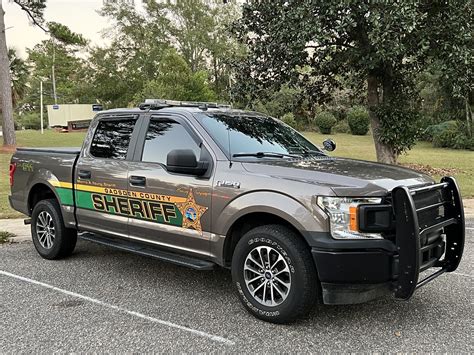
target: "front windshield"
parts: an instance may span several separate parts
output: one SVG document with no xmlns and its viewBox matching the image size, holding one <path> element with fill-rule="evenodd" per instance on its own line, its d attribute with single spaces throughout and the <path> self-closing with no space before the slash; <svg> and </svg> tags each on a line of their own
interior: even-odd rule
<svg viewBox="0 0 474 355">
<path fill-rule="evenodd" d="M 206 130 L 226 153 L 229 156 L 233 155 L 263 153 L 272 153 L 292 155 L 300 154 L 323 154 L 319 149 L 295 130 L 288 126 L 273 118 L 255 114 L 221 113 L 206 112 L 195 114 Z"/>
</svg>

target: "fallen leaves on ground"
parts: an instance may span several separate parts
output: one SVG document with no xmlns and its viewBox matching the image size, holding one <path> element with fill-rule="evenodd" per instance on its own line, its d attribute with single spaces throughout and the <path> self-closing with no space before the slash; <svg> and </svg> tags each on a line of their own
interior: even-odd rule
<svg viewBox="0 0 474 355">
<path fill-rule="evenodd" d="M 402 166 L 412 169 L 431 176 L 434 175 L 448 176 L 457 174 L 463 172 L 459 169 L 453 168 L 441 168 L 433 167 L 429 165 L 420 164 L 408 163 L 403 163 Z"/>
</svg>

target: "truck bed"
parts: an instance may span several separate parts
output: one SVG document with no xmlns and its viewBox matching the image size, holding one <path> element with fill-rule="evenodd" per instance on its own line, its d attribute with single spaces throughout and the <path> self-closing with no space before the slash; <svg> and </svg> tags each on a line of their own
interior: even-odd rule
<svg viewBox="0 0 474 355">
<path fill-rule="evenodd" d="M 21 147 L 16 149 L 18 152 L 49 153 L 70 154 L 78 155 L 81 151 L 81 147 L 49 147 L 37 148 Z"/>
</svg>

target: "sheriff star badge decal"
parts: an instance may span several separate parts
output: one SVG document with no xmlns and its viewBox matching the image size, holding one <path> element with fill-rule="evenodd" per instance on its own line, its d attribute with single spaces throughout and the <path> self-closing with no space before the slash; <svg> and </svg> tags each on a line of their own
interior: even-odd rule
<svg viewBox="0 0 474 355">
<path fill-rule="evenodd" d="M 176 207 L 178 208 L 182 215 L 183 220 L 182 225 L 183 228 L 192 228 L 201 233 L 202 233 L 202 229 L 200 219 L 202 215 L 206 212 L 208 208 L 203 206 L 198 205 L 195 201 L 192 189 L 190 189 L 187 196 L 186 201 L 182 202 L 176 203 Z"/>
</svg>

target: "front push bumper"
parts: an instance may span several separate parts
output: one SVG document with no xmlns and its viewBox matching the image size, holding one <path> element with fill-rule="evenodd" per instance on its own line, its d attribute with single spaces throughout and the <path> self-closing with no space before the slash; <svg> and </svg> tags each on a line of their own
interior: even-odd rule
<svg viewBox="0 0 474 355">
<path fill-rule="evenodd" d="M 446 177 L 438 184 L 418 188 L 396 187 L 387 198 L 394 221 L 394 227 L 389 239 L 377 240 L 335 240 L 325 233 L 314 233 L 311 238 L 312 253 L 321 283 L 323 304 L 348 304 L 361 303 L 387 295 L 394 294 L 395 298 L 407 300 L 412 296 L 415 290 L 444 273 L 456 270 L 462 257 L 465 235 L 465 227 L 463 207 L 458 187 L 454 178 Z M 433 268 L 437 270 L 420 280 L 420 273 Z"/>
</svg>

